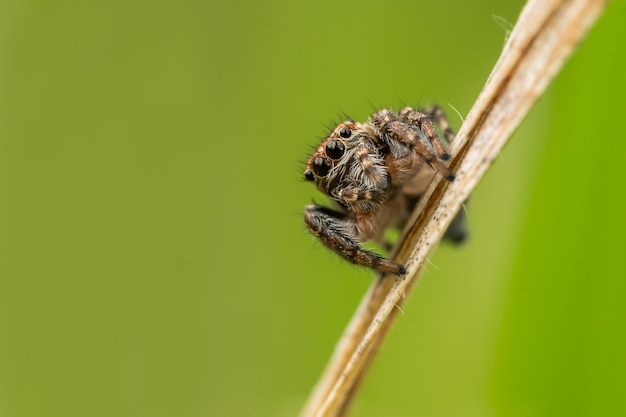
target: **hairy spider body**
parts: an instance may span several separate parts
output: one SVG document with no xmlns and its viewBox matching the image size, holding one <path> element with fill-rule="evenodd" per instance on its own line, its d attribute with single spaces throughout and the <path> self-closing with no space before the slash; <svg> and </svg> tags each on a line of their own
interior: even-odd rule
<svg viewBox="0 0 626 417">
<path fill-rule="evenodd" d="M 350 262 L 379 271 L 403 275 L 406 271 L 404 266 L 363 248 L 360 243 L 370 239 L 389 247 L 384 238 L 386 228 L 402 226 L 421 195 L 437 172 L 441 174 L 449 181 L 454 180 L 454 175 L 444 163 L 449 156 L 434 127 L 431 120 L 437 123 L 447 141 L 451 141 L 454 135 L 441 108 L 436 106 L 422 112 L 408 107 L 397 112 L 387 109 L 380 110 L 373 114 L 367 122 L 361 123 L 349 120 L 336 126 L 317 148 L 307 162 L 304 174 L 306 180 L 314 182 L 318 189 L 330 197 L 336 207 L 330 208 L 317 205 L 305 206 L 304 220 L 309 230 L 325 245 Z M 458 221 L 455 230 L 449 230 L 447 234 L 452 240 L 459 241 L 465 237 L 464 223 Z"/>
</svg>

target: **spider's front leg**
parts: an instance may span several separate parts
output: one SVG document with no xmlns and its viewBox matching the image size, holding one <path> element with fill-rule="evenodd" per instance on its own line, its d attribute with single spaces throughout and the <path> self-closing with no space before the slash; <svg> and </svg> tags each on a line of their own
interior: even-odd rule
<svg viewBox="0 0 626 417">
<path fill-rule="evenodd" d="M 306 224 L 310 231 L 326 246 L 341 256 L 349 262 L 376 270 L 385 273 L 392 273 L 398 275 L 402 275 L 406 273 L 405 266 L 390 261 L 377 254 L 362 248 L 355 236 L 350 233 L 351 223 L 355 221 L 346 214 L 318 205 L 310 205 L 305 207 L 304 218 Z"/>
</svg>

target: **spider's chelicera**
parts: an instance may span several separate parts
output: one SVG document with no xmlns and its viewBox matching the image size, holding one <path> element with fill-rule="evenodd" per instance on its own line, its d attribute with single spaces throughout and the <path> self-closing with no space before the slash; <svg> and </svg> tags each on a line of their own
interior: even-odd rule
<svg viewBox="0 0 626 417">
<path fill-rule="evenodd" d="M 438 125 L 446 141 L 450 143 L 455 136 L 441 108 L 435 106 L 422 111 L 407 107 L 397 112 L 387 109 L 380 110 L 373 114 L 367 122 L 361 123 L 349 120 L 338 125 L 322 142 L 308 160 L 304 173 L 305 179 L 315 183 L 318 189 L 329 196 L 335 206 L 331 208 L 313 204 L 305 207 L 304 220 L 309 230 L 325 245 L 350 262 L 383 272 L 401 275 L 407 272 L 404 267 L 362 247 L 361 242 L 372 240 L 390 248 L 384 237 L 384 231 L 390 227 L 401 227 L 437 171 L 448 181 L 454 181 L 454 175 L 444 163 L 450 156 L 433 126 L 433 121 Z M 458 215 L 446 232 L 446 238 L 458 242 L 464 240 L 467 232 L 462 218 Z"/>
</svg>

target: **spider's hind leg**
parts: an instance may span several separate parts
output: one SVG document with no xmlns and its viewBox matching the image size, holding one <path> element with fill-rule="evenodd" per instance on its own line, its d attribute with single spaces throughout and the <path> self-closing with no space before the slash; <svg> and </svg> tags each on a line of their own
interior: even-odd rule
<svg viewBox="0 0 626 417">
<path fill-rule="evenodd" d="M 392 262 L 375 253 L 369 251 L 361 247 L 358 241 L 348 231 L 350 229 L 348 224 L 349 220 L 346 214 L 324 207 L 316 205 L 310 205 L 305 207 L 304 218 L 306 224 L 310 231 L 326 246 L 338 254 L 351 263 L 367 267 L 381 272 L 402 275 L 406 273 L 406 269 L 403 265 Z"/>
<path fill-rule="evenodd" d="M 456 245 L 460 245 L 466 242 L 470 235 L 468 223 L 467 206 L 469 200 L 466 200 L 461 209 L 454 217 L 446 230 L 442 239 L 444 241 Z M 421 194 L 416 195 L 411 195 L 407 196 L 407 208 L 409 212 L 413 211 L 421 196 Z M 403 228 L 404 224 L 400 226 Z"/>
<path fill-rule="evenodd" d="M 461 209 L 455 216 L 449 225 L 443 237 L 444 240 L 451 243 L 459 245 L 463 243 L 468 239 L 469 235 L 468 221 L 466 207 L 468 201 L 466 201 Z"/>
<path fill-rule="evenodd" d="M 469 235 L 467 213 L 466 208 L 468 201 L 466 201 L 462 209 L 454 217 L 444 235 L 443 239 L 454 244 L 460 244 L 466 241 Z M 448 144 L 451 144 L 455 137 L 455 135 L 442 108 L 437 105 L 435 105 L 424 110 L 428 117 L 436 122 L 439 126 L 440 130 Z"/>
</svg>

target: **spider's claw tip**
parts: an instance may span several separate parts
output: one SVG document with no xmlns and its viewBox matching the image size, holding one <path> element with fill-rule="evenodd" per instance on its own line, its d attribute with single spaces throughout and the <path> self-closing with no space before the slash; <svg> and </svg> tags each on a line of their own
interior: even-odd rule
<svg viewBox="0 0 626 417">
<path fill-rule="evenodd" d="M 396 275 L 405 275 L 406 273 L 406 269 L 402 264 L 398 265 L 398 269 L 396 273 Z"/>
<path fill-rule="evenodd" d="M 455 180 L 455 175 L 454 173 L 450 173 L 446 178 L 447 181 L 451 182 Z"/>
<path fill-rule="evenodd" d="M 442 154 L 440 157 L 441 160 L 445 161 L 449 160 L 451 156 L 450 155 L 450 154 L 446 152 L 447 153 Z"/>
</svg>

